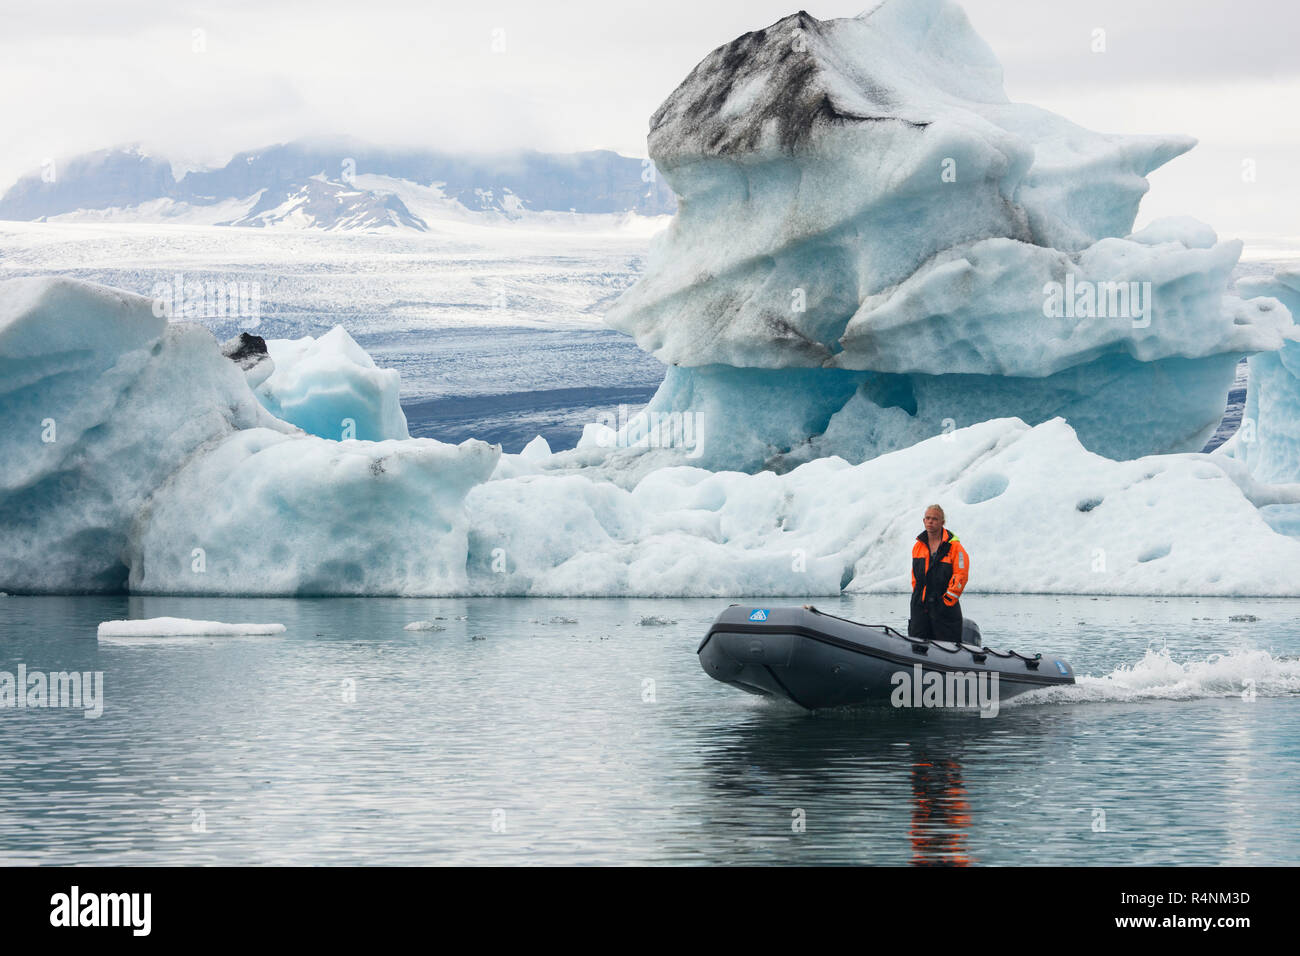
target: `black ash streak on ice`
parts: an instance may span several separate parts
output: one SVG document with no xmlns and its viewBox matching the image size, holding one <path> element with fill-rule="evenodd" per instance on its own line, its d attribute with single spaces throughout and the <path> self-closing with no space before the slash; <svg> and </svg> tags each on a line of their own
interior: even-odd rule
<svg viewBox="0 0 1300 956">
<path fill-rule="evenodd" d="M 840 108 L 815 80 L 824 66 L 817 57 L 806 55 L 807 43 L 822 40 L 823 24 L 802 10 L 764 29 L 752 31 L 717 49 L 702 61 L 651 118 L 650 153 L 662 160 L 690 156 L 725 156 L 756 151 L 771 123 L 776 123 L 775 140 L 791 155 L 808 142 L 815 127 L 826 123 L 892 121 L 920 130 L 930 124 L 887 113 L 896 106 L 894 95 L 881 84 L 857 90 L 879 108 L 882 115 L 858 115 Z M 772 93 L 761 105 L 738 116 L 724 118 L 724 107 L 737 91 L 760 79 Z M 796 40 L 803 40 L 803 49 L 796 48 Z"/>
</svg>

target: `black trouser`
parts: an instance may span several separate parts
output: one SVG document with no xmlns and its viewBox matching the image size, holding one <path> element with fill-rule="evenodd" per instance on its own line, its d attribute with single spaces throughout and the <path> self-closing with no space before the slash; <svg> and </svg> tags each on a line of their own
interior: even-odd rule
<svg viewBox="0 0 1300 956">
<path fill-rule="evenodd" d="M 963 617 L 959 602 L 950 607 L 940 601 L 913 604 L 908 626 L 909 636 L 957 643 L 961 640 L 963 625 Z"/>
</svg>

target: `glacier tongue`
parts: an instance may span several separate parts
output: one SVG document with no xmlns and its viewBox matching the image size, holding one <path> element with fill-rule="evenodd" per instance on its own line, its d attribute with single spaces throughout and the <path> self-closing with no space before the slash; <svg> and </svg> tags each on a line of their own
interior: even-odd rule
<svg viewBox="0 0 1300 956">
<path fill-rule="evenodd" d="M 1007 100 L 997 59 L 949 0 L 888 0 L 857 18 L 821 21 L 801 12 L 714 50 L 652 116 L 648 147 L 658 169 L 680 197 L 678 215 L 654 245 L 646 274 L 613 305 L 607 319 L 671 368 L 652 408 L 661 414 L 722 416 L 726 433 L 714 435 L 698 464 L 748 470 L 837 452 L 857 461 L 924 437 L 994 417 L 1015 416 L 1032 424 L 1066 416 L 1089 449 L 1120 458 L 1199 449 L 1221 416 L 1232 364 L 1243 353 L 1278 350 L 1293 327 L 1289 314 L 1223 296 L 1242 247 L 1189 218 L 1165 220 L 1130 236 L 1149 172 L 1195 145 L 1185 136 L 1123 136 L 1094 133 L 1041 109 Z M 785 389 L 792 369 L 811 369 L 810 386 L 777 415 L 762 407 L 770 388 Z M 1111 391 L 1086 384 L 1089 377 L 1116 385 Z M 865 373 L 849 379 L 829 373 L 840 369 Z M 860 440 L 876 432 L 884 443 Z"/>
</svg>

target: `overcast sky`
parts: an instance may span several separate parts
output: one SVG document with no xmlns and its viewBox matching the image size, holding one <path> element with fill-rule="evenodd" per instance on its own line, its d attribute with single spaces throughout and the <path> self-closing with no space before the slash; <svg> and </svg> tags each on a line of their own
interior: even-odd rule
<svg viewBox="0 0 1300 956">
<path fill-rule="evenodd" d="M 343 133 L 382 143 L 473 150 L 521 147 L 555 150 L 606 148 L 644 157 L 648 116 L 705 54 L 722 43 L 795 12 L 797 0 L 476 0 L 454 3 L 443 0 L 229 0 L 212 4 L 175 0 L 79 0 L 43 3 L 0 0 L 0 111 L 7 129 L 0 151 L 0 190 L 45 160 L 121 143 L 141 142 L 151 151 L 191 165 L 222 163 L 234 152 L 312 134 Z M 1139 223 L 1161 214 L 1188 213 L 1211 223 L 1225 236 L 1300 236 L 1300 54 L 1300 4 L 1285 0 L 969 0 L 963 4 L 973 24 L 1002 60 L 1011 99 L 1036 103 L 1103 132 L 1190 132 L 1202 145 L 1156 174 Z M 821 19 L 857 15 L 874 0 L 810 0 L 804 7 Z M 1105 30 L 1105 53 L 1091 51 L 1097 28 Z M 1242 181 L 1246 160 L 1254 161 L 1255 182 Z"/>
</svg>

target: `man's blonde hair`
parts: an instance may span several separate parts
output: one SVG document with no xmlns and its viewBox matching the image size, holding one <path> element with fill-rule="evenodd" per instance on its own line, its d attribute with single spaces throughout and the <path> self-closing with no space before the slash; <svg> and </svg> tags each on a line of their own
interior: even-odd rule
<svg viewBox="0 0 1300 956">
<path fill-rule="evenodd" d="M 933 510 L 938 512 L 941 520 L 941 522 L 946 522 L 946 517 L 943 508 L 937 504 L 933 504 L 924 509 L 927 515 L 929 511 Z"/>
</svg>

